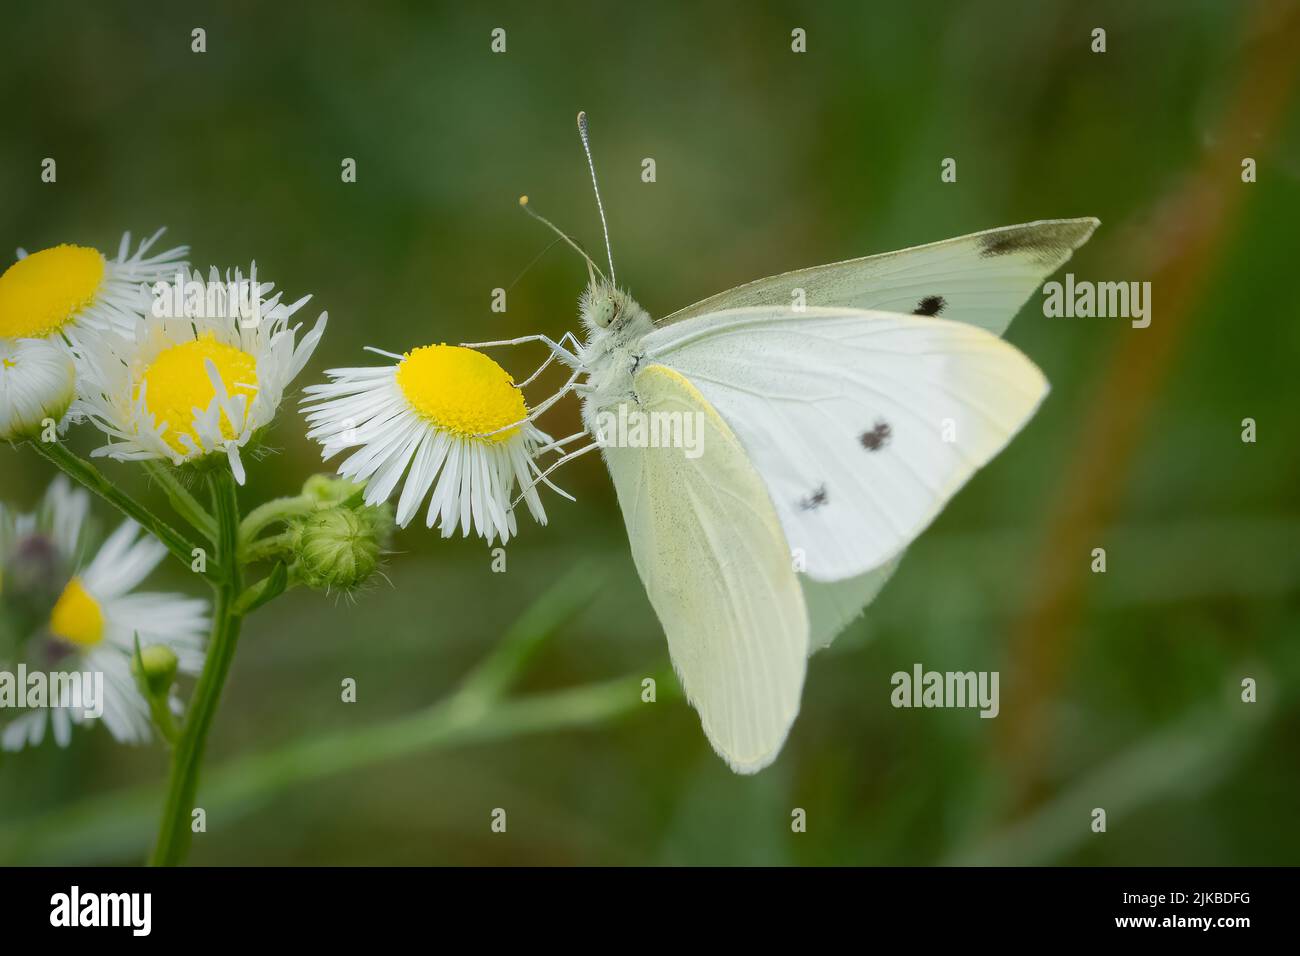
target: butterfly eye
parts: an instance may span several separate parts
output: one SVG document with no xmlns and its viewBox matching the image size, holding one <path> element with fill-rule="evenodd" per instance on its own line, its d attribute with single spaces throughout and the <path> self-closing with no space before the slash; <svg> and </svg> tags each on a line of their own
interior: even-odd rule
<svg viewBox="0 0 1300 956">
<path fill-rule="evenodd" d="M 602 328 L 608 328 L 617 317 L 620 310 L 612 298 L 606 297 L 600 301 L 593 312 L 593 318 L 597 325 Z"/>
</svg>

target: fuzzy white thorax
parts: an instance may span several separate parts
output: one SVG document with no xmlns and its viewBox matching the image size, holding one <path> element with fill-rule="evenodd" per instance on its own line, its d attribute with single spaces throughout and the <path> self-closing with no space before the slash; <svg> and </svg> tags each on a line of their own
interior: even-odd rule
<svg viewBox="0 0 1300 956">
<path fill-rule="evenodd" d="M 625 291 L 601 281 L 584 290 L 580 302 L 580 316 L 588 337 L 577 354 L 587 378 L 581 390 L 583 394 L 583 421 L 590 433 L 595 435 L 594 420 L 598 413 L 624 402 L 636 400 L 633 382 L 635 373 L 642 359 L 641 340 L 654 329 L 653 318 Z"/>
</svg>

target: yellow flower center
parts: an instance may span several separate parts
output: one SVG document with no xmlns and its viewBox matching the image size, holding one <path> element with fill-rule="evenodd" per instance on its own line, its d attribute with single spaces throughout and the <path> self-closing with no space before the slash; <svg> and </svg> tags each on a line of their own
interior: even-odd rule
<svg viewBox="0 0 1300 956">
<path fill-rule="evenodd" d="M 406 354 L 397 369 L 396 380 L 399 388 L 418 414 L 436 426 L 464 438 L 495 431 L 525 418 L 527 410 L 521 391 L 514 385 L 513 379 L 502 367 L 482 353 L 459 346 L 436 345 L 418 348 Z M 519 431 L 512 428 L 482 439 L 493 443 L 505 441 Z"/>
<path fill-rule="evenodd" d="M 216 390 L 206 371 L 206 360 L 212 361 L 230 396 L 241 394 L 251 397 L 257 392 L 256 358 L 238 348 L 221 342 L 210 332 L 199 338 L 163 350 L 146 370 L 137 386 L 137 395 L 141 385 L 145 386 L 145 404 L 159 425 L 167 425 L 162 437 L 174 449 L 182 454 L 188 451 L 179 438 L 186 434 L 198 444 L 193 422 L 195 409 L 205 410 L 215 398 Z M 221 421 L 222 437 L 233 438 L 237 428 L 223 411 Z"/>
<path fill-rule="evenodd" d="M 87 592 L 79 578 L 74 577 L 68 583 L 51 613 L 49 628 L 54 635 L 78 646 L 89 647 L 96 645 L 103 639 L 104 617 L 98 602 Z"/>
<path fill-rule="evenodd" d="M 62 330 L 79 312 L 93 301 L 102 281 L 106 266 L 103 255 L 92 248 L 64 244 L 34 253 L 14 263 L 0 277 L 0 338 L 45 338 Z"/>
</svg>

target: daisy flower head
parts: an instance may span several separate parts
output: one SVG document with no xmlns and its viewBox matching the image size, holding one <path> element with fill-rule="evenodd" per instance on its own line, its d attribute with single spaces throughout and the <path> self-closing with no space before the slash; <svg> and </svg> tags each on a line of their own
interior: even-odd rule
<svg viewBox="0 0 1300 956">
<path fill-rule="evenodd" d="M 239 484 L 246 478 L 241 453 L 274 418 L 286 388 L 306 364 L 324 332 L 328 315 L 322 313 L 311 330 L 299 338 L 301 325 L 289 321 L 311 296 L 283 305 L 280 292 L 270 296 L 273 284 L 257 282 L 255 266 L 248 279 L 238 269 L 223 279 L 214 267 L 206 281 L 195 271 L 187 282 L 180 316 L 161 299 L 137 325 L 131 337 L 102 337 L 80 357 L 84 368 L 80 399 L 74 408 L 104 432 L 111 441 L 91 454 L 123 460 L 166 459 L 176 466 L 224 453 Z"/>
<path fill-rule="evenodd" d="M 110 259 L 93 247 L 63 244 L 29 254 L 19 249 L 17 260 L 0 275 L 0 339 L 61 339 L 77 345 L 87 333 L 115 332 L 129 335 L 150 304 L 149 285 L 184 269 L 189 247 L 182 246 L 149 254 L 164 230 L 160 229 L 132 253 L 130 232 L 123 235 L 116 258 Z"/>
<path fill-rule="evenodd" d="M 76 374 L 72 357 L 63 346 L 41 339 L 0 339 L 0 442 L 36 438 L 42 433 L 46 420 L 53 421 L 61 430 L 66 424 L 69 410 L 76 394 Z"/>
<path fill-rule="evenodd" d="M 391 366 L 328 369 L 329 383 L 306 387 L 304 412 L 311 428 L 307 436 L 321 443 L 323 461 L 347 449 L 356 449 L 337 468 L 341 477 L 366 484 L 365 501 L 372 506 L 386 500 L 406 475 L 395 513 L 398 526 L 406 527 L 430 493 L 425 526 L 440 525 L 443 537 L 452 537 L 458 525 L 466 537 L 472 530 L 491 543 L 499 536 L 503 544 L 518 531 L 511 499 L 518 481 L 533 518 L 543 525 L 547 521 L 536 487 L 536 455 L 551 439 L 532 424 L 524 398 L 511 376 L 492 359 L 470 348 L 440 344 L 417 348 L 400 356 L 381 353 L 399 361 Z"/>
<path fill-rule="evenodd" d="M 45 602 L 44 616 L 12 653 L 7 669 L 25 665 L 27 673 L 44 672 L 103 674 L 102 721 L 117 741 L 137 744 L 149 740 L 151 722 L 148 702 L 139 692 L 131 666 L 137 642 L 156 656 L 155 646 L 175 656 L 177 671 L 196 675 L 203 664 L 203 644 L 208 625 L 206 601 L 170 594 L 139 592 L 135 590 L 162 559 L 167 549 L 129 520 L 120 525 L 88 561 L 85 531 L 89 500 L 84 490 L 71 491 L 61 477 L 51 487 L 39 512 L 0 522 L 6 529 L 0 557 L 5 605 L 39 585 L 52 599 Z M 72 725 L 86 722 L 85 710 L 65 698 L 50 701 L 54 706 L 27 710 L 0 729 L 0 742 L 7 751 L 40 744 L 49 728 L 60 747 L 69 743 Z M 172 710 L 179 712 L 179 700 L 170 696 Z"/>
</svg>

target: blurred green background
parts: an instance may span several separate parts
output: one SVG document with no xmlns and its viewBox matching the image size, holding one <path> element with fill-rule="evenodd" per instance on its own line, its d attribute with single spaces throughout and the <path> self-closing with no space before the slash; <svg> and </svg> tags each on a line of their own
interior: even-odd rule
<svg viewBox="0 0 1300 956">
<path fill-rule="evenodd" d="M 1300 775 L 1300 521 L 1294 239 L 1300 215 L 1300 102 L 1294 97 L 1300 33 L 1294 4 L 1237 2 L 664 4 L 92 4 L 8 4 L 0 49 L 6 116 L 0 146 L 0 246 L 34 249 L 71 241 L 115 251 L 121 231 L 167 227 L 200 267 L 257 264 L 263 277 L 331 314 L 328 333 L 299 387 L 336 365 L 367 364 L 361 351 L 573 329 L 585 268 L 561 246 L 515 281 L 551 237 L 516 209 L 519 194 L 594 250 L 601 240 L 573 115 L 588 110 L 620 278 L 656 316 L 753 277 L 1034 219 L 1097 215 L 1104 225 L 1067 268 L 1083 279 L 1153 282 L 1153 326 L 1138 331 L 1119 319 L 1047 319 L 1032 299 L 1007 336 L 1045 370 L 1054 390 L 1034 422 L 944 511 L 864 618 L 810 664 L 801 715 L 777 764 L 754 778 L 734 777 L 712 753 L 692 712 L 662 679 L 660 701 L 562 730 L 381 754 L 360 745 L 327 774 L 337 736 L 409 716 L 448 694 L 535 602 L 577 598 L 531 662 L 517 694 L 553 691 L 664 672 L 668 650 L 634 572 L 609 480 L 594 456 L 559 475 L 578 503 L 548 499 L 549 527 L 523 522 L 500 575 L 480 539 L 445 541 L 417 526 L 399 535 L 385 582 L 352 604 L 297 590 L 249 620 L 208 747 L 207 830 L 189 858 L 201 864 L 931 864 L 1284 864 L 1300 859 L 1295 813 Z M 0 757 L 0 863 L 138 862 L 151 842 L 167 757 L 163 748 L 123 749 L 97 728 L 71 745 Z M 889 675 L 920 661 L 928 668 L 1001 670 L 1002 714 L 891 709 Z M 278 452 L 250 470 L 245 505 L 295 491 L 319 460 L 289 402 L 272 437 Z M 0 491 L 8 503 L 30 507 L 52 475 L 29 451 L 1 448 Z M 567 401 L 542 422 L 557 436 L 576 430 L 577 405 Z M 520 377 L 545 354 L 523 348 L 500 357 Z M 194 580 L 166 565 L 151 584 L 197 592 Z M 131 468 L 103 467 L 162 507 Z M 511 285 L 505 315 L 489 311 L 491 289 Z M 1089 574 L 1091 548 L 1108 549 L 1108 573 Z M 1259 703 L 1239 702 L 1242 677 L 1259 681 Z M 358 680 L 358 703 L 339 703 L 341 678 Z M 1108 808 L 1108 833 L 1090 832 L 1091 808 Z M 58 159 L 58 184 L 38 180 L 45 156 Z M 508 834 L 489 832 L 494 807 L 508 810 Z M 958 182 L 940 183 L 942 158 L 957 158 Z M 488 51 L 492 28 L 507 29 L 507 53 Z M 1092 28 L 1107 29 L 1107 53 L 1090 53 Z M 790 52 L 792 28 L 807 30 L 808 53 Z M 340 182 L 342 158 L 357 159 L 358 182 Z M 207 53 L 190 52 L 192 28 L 207 29 Z M 1258 183 L 1241 183 L 1240 162 L 1257 159 Z M 790 832 L 793 807 L 807 810 L 807 833 Z M 1258 421 L 1257 443 L 1239 440 L 1244 417 Z M 642 158 L 656 159 L 657 183 L 640 181 Z M 84 428 L 70 440 L 83 453 L 97 442 Z"/>
</svg>

